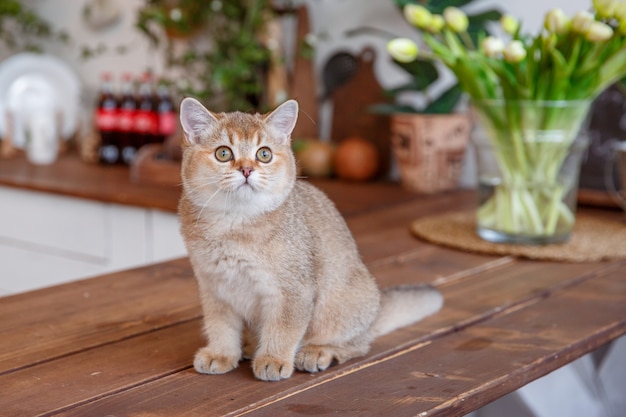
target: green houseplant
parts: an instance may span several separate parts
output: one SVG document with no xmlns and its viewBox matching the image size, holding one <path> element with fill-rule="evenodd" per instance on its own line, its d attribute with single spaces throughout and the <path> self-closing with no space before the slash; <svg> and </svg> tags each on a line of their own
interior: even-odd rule
<svg viewBox="0 0 626 417">
<path fill-rule="evenodd" d="M 266 23 L 272 16 L 271 3 L 266 0 L 199 1 L 193 0 L 148 0 L 137 14 L 136 27 L 156 46 L 164 46 L 167 68 L 177 75 L 169 80 L 181 95 L 194 95 L 216 110 L 255 109 L 261 107 L 265 73 L 271 54 L 267 46 L 261 42 L 260 37 Z"/>
</svg>

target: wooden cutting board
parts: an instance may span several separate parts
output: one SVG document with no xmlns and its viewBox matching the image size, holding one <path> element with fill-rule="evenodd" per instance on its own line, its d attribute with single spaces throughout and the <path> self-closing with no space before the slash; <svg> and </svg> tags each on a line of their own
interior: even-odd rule
<svg viewBox="0 0 626 417">
<path fill-rule="evenodd" d="M 376 145 L 379 151 L 380 157 L 379 163 L 381 168 L 380 172 L 384 177 L 388 172 L 391 149 L 390 138 L 390 120 L 388 115 L 373 114 L 368 107 L 378 103 L 391 102 L 390 98 L 386 96 L 375 75 L 374 66 L 376 55 L 373 48 L 367 47 L 357 56 L 357 65 L 356 70 L 350 79 L 335 89 L 331 94 L 333 108 L 331 130 L 331 140 L 337 143 L 350 136 L 357 136 L 367 139 Z"/>
</svg>

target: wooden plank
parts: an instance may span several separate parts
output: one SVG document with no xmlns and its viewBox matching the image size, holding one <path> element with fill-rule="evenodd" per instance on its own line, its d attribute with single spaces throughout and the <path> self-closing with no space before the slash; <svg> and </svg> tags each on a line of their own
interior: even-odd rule
<svg viewBox="0 0 626 417">
<path fill-rule="evenodd" d="M 443 279 L 439 287 L 444 296 L 444 307 L 436 315 L 414 325 L 399 330 L 375 341 L 369 355 L 377 355 L 447 334 L 452 333 L 488 320 L 507 311 L 518 309 L 605 273 L 615 270 L 620 264 L 569 264 L 516 261 L 485 269 L 477 268 L 474 275 L 468 274 L 456 279 Z"/>
<path fill-rule="evenodd" d="M 405 284 L 408 276 L 411 282 L 432 283 L 439 285 L 449 282 L 466 278 L 515 262 L 513 258 L 509 257 L 500 258 L 481 256 L 465 252 L 461 252 L 430 246 L 424 247 L 394 258 L 387 258 L 368 263 L 370 271 L 375 277 L 380 287 L 384 287 Z"/>
<path fill-rule="evenodd" d="M 409 192 L 404 189 L 397 183 L 381 182 L 351 182 L 336 180 L 309 179 L 310 182 L 325 192 L 331 200 L 333 200 L 341 213 L 345 216 L 352 216 L 360 213 L 378 210 L 399 204 L 420 199 L 420 196 Z"/>
<path fill-rule="evenodd" d="M 474 208 L 476 203 L 474 191 L 466 191 L 465 192 L 443 193 L 435 195 L 421 195 L 415 194 L 413 198 L 408 199 L 405 204 L 391 204 L 379 212 L 374 210 L 371 218 L 365 215 L 356 217 L 348 216 L 348 222 L 355 234 L 360 234 L 372 229 L 372 223 L 379 226 L 390 227 L 397 227 L 399 222 L 412 221 L 423 216 L 439 214 L 445 211 L 455 211 Z"/>
<path fill-rule="evenodd" d="M 103 344 L 109 343 L 136 334 L 146 332 L 201 316 L 195 280 L 192 275 L 187 258 L 63 285 L 6 297 L 0 298 L 0 333 L 11 337 L 0 337 L 0 374 Z"/>
<path fill-rule="evenodd" d="M 0 402 L 0 416 L 36 416 L 54 412 L 102 396 L 110 395 L 122 389 L 128 389 L 155 379 L 190 368 L 194 352 L 202 345 L 200 320 L 196 319 L 189 322 L 144 334 L 139 336 L 100 346 L 96 349 L 90 349 L 0 376 L 0 382 L 4 395 Z"/>
<path fill-rule="evenodd" d="M 200 375 L 191 369 L 180 372 L 149 382 L 130 391 L 75 407 L 68 408 L 59 413 L 49 414 L 56 416 L 105 416 L 109 415 L 132 416 L 178 416 L 219 416 L 237 412 L 248 404 L 262 402 L 269 398 L 280 397 L 310 384 L 324 375 L 320 374 L 313 376 L 301 373 L 295 374 L 291 379 L 269 383 L 259 381 L 252 379 L 249 363 L 245 361 L 236 371 L 222 375 Z M 143 395 L 145 386 L 151 387 L 148 395 Z"/>
<path fill-rule="evenodd" d="M 332 413 L 344 416 L 461 416 L 524 385 L 626 333 L 626 267 L 587 281 L 575 287 L 533 305 L 423 345 L 414 345 L 394 355 L 348 370 L 343 374 L 294 395 L 252 407 L 249 412 L 236 415 L 276 416 L 314 410 L 317 415 Z M 571 314 L 583 310 L 585 314 Z"/>
<path fill-rule="evenodd" d="M 254 380 L 248 363 L 244 363 L 239 369 L 223 376 L 204 376 L 187 369 L 179 373 L 162 376 L 151 371 L 149 362 L 135 361 L 131 353 L 112 364 L 109 352 L 98 350 L 94 355 L 105 357 L 98 360 L 119 371 L 111 373 L 116 374 L 133 369 L 133 377 L 120 382 L 117 392 L 89 399 L 88 395 L 58 408 L 67 409 L 62 415 L 67 416 L 98 415 L 172 415 L 173 409 L 178 416 L 206 416 L 210 406 L 212 415 L 236 414 L 243 412 L 242 405 L 260 403 L 290 396 L 295 392 L 305 391 L 317 385 L 342 378 L 353 371 L 414 348 L 430 341 L 448 337 L 461 328 L 487 320 L 506 311 L 514 311 L 523 306 L 539 302 L 549 295 L 594 278 L 598 265 L 572 265 L 564 270 L 555 264 L 547 267 L 544 279 L 538 272 L 546 266 L 535 263 L 521 263 L 486 272 L 469 279 L 457 280 L 444 285 L 443 289 L 447 302 L 442 312 L 414 325 L 378 339 L 367 356 L 313 376 L 297 372 L 291 380 L 268 384 Z M 188 345 L 198 345 L 196 336 L 167 329 L 158 336 L 163 344 L 169 344 L 169 338 L 188 339 Z M 150 346 L 141 341 L 128 340 L 117 343 L 115 350 L 130 352 L 140 356 L 144 354 L 141 346 Z M 76 369 L 67 371 L 58 382 L 69 379 L 79 381 L 86 376 Z M 36 367 L 12 376 L 24 381 L 39 373 Z M 506 285 L 512 278 L 519 281 L 520 285 Z M 606 270 L 615 269 L 615 265 L 605 265 Z M 60 368 L 54 364 L 45 364 L 53 368 Z M 288 415 L 279 413 L 267 415 Z"/>
<path fill-rule="evenodd" d="M 414 256 L 415 252 L 429 248 L 433 249 L 433 245 L 419 239 L 410 233 L 410 225 L 415 219 L 434 213 L 441 213 L 452 210 L 471 209 L 474 205 L 474 193 L 460 193 L 455 200 L 451 194 L 443 194 L 430 198 L 418 198 L 407 203 L 394 205 L 383 210 L 364 213 L 348 217 L 347 222 L 349 227 L 352 231 L 358 244 L 361 255 L 368 262 L 388 262 L 398 258 Z M 481 257 L 482 261 L 488 261 L 490 257 Z"/>
</svg>

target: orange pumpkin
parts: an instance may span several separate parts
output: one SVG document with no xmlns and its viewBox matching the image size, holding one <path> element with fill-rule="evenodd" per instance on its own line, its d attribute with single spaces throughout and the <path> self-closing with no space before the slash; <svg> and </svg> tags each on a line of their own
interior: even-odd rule
<svg viewBox="0 0 626 417">
<path fill-rule="evenodd" d="M 379 171 L 379 152 L 375 145 L 369 141 L 360 137 L 348 137 L 340 142 L 335 151 L 334 160 L 334 164 L 335 172 L 340 179 L 358 181 L 365 181 L 373 179 Z"/>
</svg>

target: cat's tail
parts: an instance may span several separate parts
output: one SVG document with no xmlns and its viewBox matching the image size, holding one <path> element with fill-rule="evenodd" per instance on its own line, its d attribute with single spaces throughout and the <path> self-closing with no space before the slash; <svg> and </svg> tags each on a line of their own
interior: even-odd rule
<svg viewBox="0 0 626 417">
<path fill-rule="evenodd" d="M 429 285 L 409 285 L 386 288 L 381 292 L 381 305 L 379 314 L 370 328 L 370 335 L 374 338 L 390 332 L 396 329 L 410 325 L 438 311 L 443 306 L 443 296 L 437 289 Z"/>
</svg>

